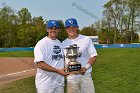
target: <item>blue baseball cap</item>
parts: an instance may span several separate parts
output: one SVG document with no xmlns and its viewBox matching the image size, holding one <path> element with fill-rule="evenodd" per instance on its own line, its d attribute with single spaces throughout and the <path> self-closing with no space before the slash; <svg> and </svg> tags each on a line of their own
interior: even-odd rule
<svg viewBox="0 0 140 93">
<path fill-rule="evenodd" d="M 72 18 L 68 19 L 65 21 L 65 27 L 70 27 L 71 26 L 78 27 L 78 24 L 76 19 Z"/>
<path fill-rule="evenodd" d="M 55 20 L 49 20 L 47 24 L 47 28 L 55 27 L 60 28 L 59 22 Z"/>
</svg>

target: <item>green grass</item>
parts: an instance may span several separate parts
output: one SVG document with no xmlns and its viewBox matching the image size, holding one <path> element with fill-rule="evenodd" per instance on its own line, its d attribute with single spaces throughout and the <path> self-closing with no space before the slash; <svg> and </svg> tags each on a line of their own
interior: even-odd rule
<svg viewBox="0 0 140 93">
<path fill-rule="evenodd" d="M 13 82 L 5 85 L 0 88 L 0 93 L 37 93 L 35 92 L 35 88 L 34 84 L 35 86 L 34 81 L 34 77 L 31 77 L 27 78 L 16 81 Z"/>
<path fill-rule="evenodd" d="M 98 49 L 98 56 L 97 61 L 93 66 L 93 77 L 96 93 L 140 93 L 140 52 L 140 48 L 120 48 L 116 49 Z M 5 85 L 0 89 L 0 93 L 35 93 L 34 78 L 35 77 L 31 77 L 29 78 L 24 79 L 17 81 L 16 81 L 7 85 Z"/>
<path fill-rule="evenodd" d="M 0 52 L 0 57 L 33 57 L 33 51 L 10 51 L 8 52 Z"/>
<path fill-rule="evenodd" d="M 98 52 L 98 58 L 96 63 L 94 64 L 93 73 L 94 74 L 93 77 L 96 90 L 96 93 L 140 93 L 140 52 L 140 48 L 134 49 L 136 48 L 126 49 L 120 48 L 122 49 L 99 49 Z"/>
</svg>

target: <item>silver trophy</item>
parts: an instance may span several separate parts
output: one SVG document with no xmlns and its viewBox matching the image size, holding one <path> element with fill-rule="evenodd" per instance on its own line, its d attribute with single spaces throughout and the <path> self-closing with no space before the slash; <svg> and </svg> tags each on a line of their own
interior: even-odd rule
<svg viewBox="0 0 140 93">
<path fill-rule="evenodd" d="M 70 58 L 70 61 L 67 66 L 68 70 L 68 72 L 79 71 L 81 68 L 81 64 L 76 60 L 79 55 L 78 51 L 79 47 L 78 48 L 76 44 L 73 45 L 70 45 L 70 46 L 66 48 L 66 56 L 69 60 Z M 75 72 L 75 74 L 76 74 L 76 73 Z"/>
</svg>

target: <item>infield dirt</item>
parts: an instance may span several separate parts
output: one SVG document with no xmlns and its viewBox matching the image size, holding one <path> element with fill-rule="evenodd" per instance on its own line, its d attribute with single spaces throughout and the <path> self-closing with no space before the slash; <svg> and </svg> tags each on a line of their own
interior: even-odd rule
<svg viewBox="0 0 140 93">
<path fill-rule="evenodd" d="M 32 76 L 34 76 L 36 71 L 36 69 L 35 65 L 33 61 L 33 57 L 0 57 L 0 85 L 1 85 L 17 80 Z"/>
</svg>

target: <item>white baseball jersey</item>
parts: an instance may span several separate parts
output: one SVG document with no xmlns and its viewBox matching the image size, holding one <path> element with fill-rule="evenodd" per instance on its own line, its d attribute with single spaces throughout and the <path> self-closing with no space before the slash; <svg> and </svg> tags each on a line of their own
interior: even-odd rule
<svg viewBox="0 0 140 93">
<path fill-rule="evenodd" d="M 76 38 L 74 39 L 68 39 L 68 38 L 63 41 L 62 43 L 63 49 L 64 47 L 64 52 L 65 56 L 66 56 L 66 52 L 65 48 L 71 46 L 69 45 L 77 44 L 77 47 L 79 47 L 79 50 L 78 51 L 80 54 L 77 59 L 78 62 L 81 63 L 82 67 L 85 67 L 88 62 L 90 58 L 90 57 L 97 56 L 97 53 L 95 48 L 90 38 L 86 36 L 78 34 L 80 35 Z M 65 60 L 66 66 L 70 60 L 67 58 L 67 57 L 65 57 Z M 91 67 L 85 72 L 88 73 L 92 72 L 92 67 Z"/>
<path fill-rule="evenodd" d="M 45 37 L 37 43 L 34 49 L 34 58 L 35 56 L 34 61 L 36 63 L 42 61 L 43 61 L 47 64 L 55 68 L 60 69 L 64 68 L 64 61 L 62 47 L 61 42 L 58 40 L 53 40 L 47 37 Z M 35 80 L 36 88 L 43 89 L 55 88 L 59 86 L 64 86 L 64 77 L 54 72 L 50 72 L 37 68 L 36 78 Z"/>
</svg>

